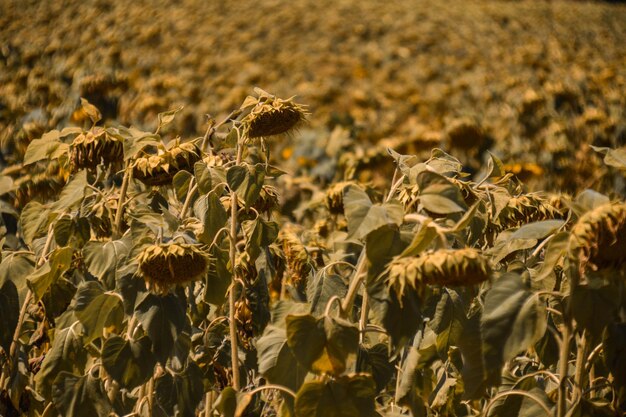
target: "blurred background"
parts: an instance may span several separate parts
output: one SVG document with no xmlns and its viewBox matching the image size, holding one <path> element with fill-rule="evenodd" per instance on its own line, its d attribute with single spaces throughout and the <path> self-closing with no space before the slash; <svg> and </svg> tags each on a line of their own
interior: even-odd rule
<svg viewBox="0 0 626 417">
<path fill-rule="evenodd" d="M 17 171 L 27 143 L 51 129 L 86 123 L 80 109 L 80 96 L 100 108 L 106 124 L 134 125 L 146 130 L 155 130 L 158 113 L 184 104 L 185 108 L 163 134 L 191 138 L 203 135 L 209 114 L 218 119 L 239 106 L 255 85 L 283 98 L 297 95 L 297 102 L 309 104 L 310 120 L 297 134 L 277 142 L 272 148 L 292 174 L 307 174 L 323 182 L 351 178 L 388 184 L 386 171 L 379 168 L 389 163 L 386 147 L 428 158 L 431 148 L 439 147 L 461 159 L 469 173 L 478 175 L 491 150 L 530 188 L 574 192 L 589 187 L 602 191 L 624 193 L 623 175 L 605 175 L 609 169 L 588 145 L 616 148 L 626 145 L 626 5 L 613 2 L 452 0 L 448 1 L 278 0 L 224 2 L 199 0 L 161 1 L 56 1 L 0 0 L 0 164 L 5 176 Z"/>
</svg>

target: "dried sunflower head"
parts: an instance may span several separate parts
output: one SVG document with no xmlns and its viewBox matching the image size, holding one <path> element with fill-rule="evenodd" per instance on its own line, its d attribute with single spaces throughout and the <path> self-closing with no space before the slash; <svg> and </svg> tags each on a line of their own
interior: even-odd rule
<svg viewBox="0 0 626 417">
<path fill-rule="evenodd" d="M 527 194 L 516 197 L 512 197 L 504 208 L 500 213 L 497 220 L 497 224 L 501 226 L 501 230 L 520 226 L 527 223 L 545 220 L 557 219 L 561 218 L 561 214 L 558 209 L 554 207 L 545 199 L 537 195 Z"/>
<path fill-rule="evenodd" d="M 279 198 L 277 189 L 275 187 L 268 185 L 263 185 L 260 191 L 259 196 L 253 206 L 259 213 L 270 213 L 279 206 Z"/>
<path fill-rule="evenodd" d="M 252 346 L 252 341 L 255 335 L 255 327 L 253 317 L 253 313 L 246 297 L 243 298 L 235 302 L 235 311 L 234 316 L 237 323 L 237 333 L 244 349 L 250 350 Z"/>
<path fill-rule="evenodd" d="M 451 250 L 439 250 L 426 253 L 416 257 L 395 258 L 388 267 L 388 285 L 394 289 L 400 300 L 403 295 L 407 286 L 421 296 L 425 285 L 466 286 L 477 284 L 489 279 L 491 271 L 487 260 L 478 250 L 470 248 Z"/>
<path fill-rule="evenodd" d="M 44 202 L 54 198 L 62 189 L 67 182 L 70 172 L 63 167 L 58 161 L 54 160 L 44 167 L 38 164 L 32 167 L 25 168 L 16 166 L 9 167 L 3 172 L 13 171 L 15 167 L 21 176 L 14 181 L 15 191 L 15 199 L 13 202 L 16 207 L 22 207 L 29 201 L 33 199 Z"/>
<path fill-rule="evenodd" d="M 240 108 L 245 111 L 250 110 L 241 120 L 246 136 L 251 139 L 257 138 L 268 137 L 287 133 L 293 130 L 297 125 L 305 120 L 308 113 L 305 106 L 294 102 L 293 97 L 286 99 L 281 99 L 260 89 L 255 88 L 258 97 L 248 96 Z"/>
<path fill-rule="evenodd" d="M 157 293 L 167 293 L 172 286 L 189 282 L 199 278 L 206 271 L 208 264 L 208 258 L 196 245 L 176 243 L 171 242 L 164 244 L 155 244 L 147 246 L 141 253 L 138 258 L 140 271 L 148 286 L 154 288 Z"/>
<path fill-rule="evenodd" d="M 114 137 L 107 134 L 105 129 L 98 127 L 94 128 L 77 136 L 70 146 L 70 165 L 73 172 L 86 168 L 91 169 L 96 168 L 99 164 L 110 165 L 122 161 L 123 157 L 123 145 L 121 141 Z"/>
<path fill-rule="evenodd" d="M 453 121 L 452 123 L 448 128 L 446 133 L 450 144 L 453 148 L 462 149 L 475 149 L 480 147 L 485 139 L 484 131 L 473 121 L 467 118 L 463 118 Z"/>
<path fill-rule="evenodd" d="M 200 150 L 192 143 L 189 142 L 185 143 L 176 143 L 168 150 L 161 150 L 155 155 L 147 155 L 136 159 L 133 165 L 133 177 L 147 185 L 161 185 L 170 184 L 175 174 L 182 170 L 191 171 L 195 163 L 200 160 Z"/>
<path fill-rule="evenodd" d="M 304 289 L 306 285 L 308 275 L 311 269 L 309 254 L 304 245 L 294 230 L 290 230 L 290 228 L 284 228 L 279 232 L 278 241 L 283 251 L 285 259 L 285 273 L 287 280 L 297 289 Z"/>
<path fill-rule="evenodd" d="M 344 210 L 343 203 L 343 193 L 346 188 L 351 185 L 356 183 L 352 181 L 343 181 L 341 182 L 335 183 L 328 187 L 325 198 L 325 203 L 329 210 L 333 214 L 342 214 Z"/>
<path fill-rule="evenodd" d="M 574 265 L 578 265 L 578 273 L 582 276 L 587 271 L 595 271 L 609 269 L 622 269 L 626 264 L 626 203 L 609 203 L 600 206 L 586 213 L 579 218 L 571 233 L 569 256 Z"/>
</svg>

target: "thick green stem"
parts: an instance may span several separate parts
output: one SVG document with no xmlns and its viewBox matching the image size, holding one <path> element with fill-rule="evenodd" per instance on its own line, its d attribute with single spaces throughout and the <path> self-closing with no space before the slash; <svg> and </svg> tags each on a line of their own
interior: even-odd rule
<svg viewBox="0 0 626 417">
<path fill-rule="evenodd" d="M 17 351 L 19 340 L 27 309 L 33 297 L 33 292 L 29 289 L 19 313 L 18 320 L 14 333 L 10 348 L 9 357 L 12 362 Z M 52 243 L 54 232 L 54 223 L 50 223 L 48 230 L 48 235 L 37 264 L 38 267 L 42 265 L 45 261 L 47 253 L 49 250 Z"/>
<path fill-rule="evenodd" d="M 122 183 L 116 216 L 115 221 L 115 227 L 114 238 L 118 240 L 121 236 L 121 226 L 122 222 L 126 196 L 129 184 L 132 179 L 132 173 L 133 171 L 130 162 L 126 166 Z"/>
<path fill-rule="evenodd" d="M 233 376 L 233 388 L 238 391 L 240 388 L 240 383 L 238 361 L 238 340 L 235 316 L 235 280 L 237 244 L 237 224 L 238 198 L 235 190 L 231 190 L 230 196 L 231 212 L 230 237 L 230 262 L 232 270 L 232 280 L 229 292 L 229 330 L 231 342 L 231 360 Z M 239 166 L 242 160 L 243 148 L 241 141 L 238 142 L 237 151 L 236 165 Z"/>
<path fill-rule="evenodd" d="M 579 398 L 582 394 L 586 382 L 584 376 L 585 363 L 587 362 L 588 348 L 588 335 L 586 330 L 584 330 L 581 336 L 580 342 L 577 348 L 576 366 L 574 378 L 574 388 L 576 393 L 576 397 Z"/>
<path fill-rule="evenodd" d="M 341 308 L 341 316 L 344 318 L 349 318 L 352 307 L 360 286 L 364 278 L 367 269 L 367 265 L 365 253 L 365 247 L 361 253 L 361 254 L 357 263 L 356 271 L 351 281 L 346 295 L 342 303 Z"/>
<path fill-rule="evenodd" d="M 180 213 L 180 217 L 181 221 L 184 220 L 187 211 L 190 205 L 192 198 L 194 194 L 198 189 L 198 185 L 197 184 L 193 184 L 194 180 L 193 181 L 193 177 L 189 185 L 189 189 L 183 206 Z"/>
<path fill-rule="evenodd" d="M 570 342 L 571 334 L 570 323 L 566 321 L 563 325 L 562 340 L 560 348 L 559 371 L 560 382 L 558 390 L 557 417 L 564 417 L 566 413 L 567 403 L 567 380 Z"/>
</svg>

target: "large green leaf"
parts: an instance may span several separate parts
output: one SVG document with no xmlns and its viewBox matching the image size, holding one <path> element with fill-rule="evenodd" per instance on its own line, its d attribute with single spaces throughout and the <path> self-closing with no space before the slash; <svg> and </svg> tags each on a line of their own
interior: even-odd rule
<svg viewBox="0 0 626 417">
<path fill-rule="evenodd" d="M 36 201 L 32 201 L 24 206 L 20 216 L 20 223 L 23 241 L 29 246 L 32 246 L 33 240 L 39 237 L 46 236 L 48 229 L 50 211 L 47 207 Z"/>
<path fill-rule="evenodd" d="M 35 139 L 31 141 L 24 155 L 23 165 L 28 165 L 43 160 L 52 158 L 55 159 L 68 151 L 69 145 L 61 141 L 61 133 L 57 130 L 53 130 L 46 133 L 39 139 Z"/>
<path fill-rule="evenodd" d="M 85 264 L 89 272 L 103 282 L 109 288 L 113 288 L 118 277 L 118 269 L 124 262 L 131 250 L 132 246 L 131 236 L 127 235 L 121 239 L 105 242 L 90 241 L 86 243 L 83 249 L 83 253 Z"/>
<path fill-rule="evenodd" d="M 72 247 L 56 248 L 50 256 L 49 261 L 36 270 L 32 272 L 28 279 L 28 284 L 35 296 L 37 300 L 40 300 L 52 285 L 66 272 L 70 269 L 72 263 L 73 251 Z"/>
<path fill-rule="evenodd" d="M 417 256 L 422 252 L 427 249 L 432 242 L 438 235 L 437 231 L 435 227 L 430 226 L 430 221 L 427 221 L 422 224 L 418 232 L 414 234 L 411 243 L 404 250 L 401 254 L 402 257 Z"/>
<path fill-rule="evenodd" d="M 265 169 L 263 164 L 258 164 L 254 166 L 234 166 L 228 169 L 227 174 L 227 182 L 230 189 L 236 191 L 239 198 L 243 199 L 247 208 L 255 203 L 258 198 L 265 179 Z"/>
<path fill-rule="evenodd" d="M 148 381 L 152 375 L 156 361 L 151 351 L 151 342 L 149 338 L 145 336 L 137 340 L 126 340 L 119 336 L 115 336 L 107 339 L 103 345 L 101 357 L 103 366 L 109 375 L 119 383 L 121 387 L 131 390 L 136 387 Z"/>
<path fill-rule="evenodd" d="M 184 202 L 190 189 L 190 186 L 193 175 L 187 171 L 181 170 L 175 174 L 172 180 L 172 184 L 176 194 L 177 199 L 181 202 L 185 203 Z"/>
<path fill-rule="evenodd" d="M 544 220 L 530 223 L 523 225 L 510 236 L 509 239 L 542 239 L 558 230 L 566 222 L 563 220 Z"/>
<path fill-rule="evenodd" d="M 298 417 L 372 417 L 377 415 L 375 407 L 376 386 L 370 375 L 358 374 L 354 375 L 341 377 L 335 380 L 306 382 L 297 393 L 295 404 L 295 412 Z"/>
<path fill-rule="evenodd" d="M 438 214 L 450 214 L 465 211 L 467 206 L 461 193 L 458 187 L 453 184 L 444 176 L 430 170 L 422 170 L 416 177 L 416 182 L 420 190 L 419 199 L 420 203 L 427 211 Z"/>
<path fill-rule="evenodd" d="M 85 330 L 84 338 L 86 344 L 98 338 L 102 337 L 105 329 L 112 330 L 119 333 L 121 329 L 124 316 L 124 312 L 122 298 L 119 294 L 111 292 L 106 292 L 98 282 L 90 281 L 81 284 L 78 288 L 75 297 L 76 302 L 74 309 L 76 316 L 83 326 Z"/>
<path fill-rule="evenodd" d="M 393 376 L 396 372 L 394 364 L 390 359 L 388 346 L 382 343 L 378 343 L 373 346 L 368 348 L 361 348 L 359 352 L 357 370 L 371 374 L 376 384 L 377 392 L 382 392 L 387 386 Z"/>
<path fill-rule="evenodd" d="M 57 200 L 51 204 L 51 209 L 54 211 L 66 212 L 66 211 L 75 207 L 82 201 L 85 196 L 85 191 L 88 184 L 87 177 L 87 170 L 82 170 L 75 174 L 63 188 Z"/>
<path fill-rule="evenodd" d="M 319 320 L 309 314 L 304 315 L 288 315 L 286 318 L 286 331 L 288 344 L 297 360 L 301 364 L 308 370 L 312 369 L 314 363 L 323 353 L 326 342 L 326 337 L 323 325 L 323 320 Z"/>
<path fill-rule="evenodd" d="M 124 153 L 124 160 L 126 161 L 138 155 L 137 154 L 146 147 L 157 147 L 162 145 L 161 137 L 150 132 L 145 132 L 133 127 L 130 128 L 122 127 L 117 128 L 107 128 L 107 134 L 122 140 Z"/>
<path fill-rule="evenodd" d="M 215 192 L 211 192 L 206 195 L 199 198 L 194 207 L 203 223 L 203 231 L 198 235 L 198 239 L 203 243 L 208 244 L 212 244 L 218 231 L 227 226 L 228 214 L 220 200 L 219 195 Z"/>
<path fill-rule="evenodd" d="M 231 284 L 231 278 L 232 274 L 229 268 L 229 254 L 227 250 L 223 250 L 218 246 L 214 246 L 210 252 L 210 261 L 208 270 L 205 279 L 205 285 L 203 293 L 203 301 L 216 305 L 222 305 L 225 301 L 226 292 Z"/>
<path fill-rule="evenodd" d="M 0 287 L 0 327 L 3 331 L 0 331 L 0 346 L 4 349 L 5 355 L 9 355 L 8 354 L 18 320 L 20 310 L 19 297 L 16 285 L 11 280 L 6 280 Z"/>
<path fill-rule="evenodd" d="M 211 172 L 208 166 L 205 162 L 201 161 L 195 163 L 194 168 L 194 174 L 198 187 L 200 194 L 206 194 L 212 191 L 213 184 Z"/>
<path fill-rule="evenodd" d="M 386 330 L 391 339 L 392 345 L 396 348 L 403 347 L 415 334 L 422 322 L 421 309 L 421 301 L 419 297 L 415 292 L 409 291 L 404 294 L 400 301 L 397 296 L 395 291 L 389 291 L 384 281 L 380 280 L 369 283 L 367 289 L 371 306 L 370 313 L 370 317 L 374 323 L 382 325 Z"/>
<path fill-rule="evenodd" d="M 459 342 L 459 347 L 461 352 L 463 363 L 461 371 L 462 378 L 464 385 L 464 399 L 478 399 L 483 396 L 485 389 L 485 373 L 486 365 L 483 359 L 480 324 L 481 315 L 479 311 L 471 312 L 463 328 Z"/>
<path fill-rule="evenodd" d="M 310 315 L 287 315 L 286 320 L 287 342 L 297 360 L 307 369 L 320 373 L 327 373 L 339 375 L 345 371 L 347 362 L 351 356 L 356 354 L 358 347 L 358 328 L 346 321 L 329 317 L 322 317 L 318 319 Z"/>
<path fill-rule="evenodd" d="M 366 239 L 366 254 L 368 261 L 368 284 L 373 280 L 378 278 L 385 269 L 392 258 L 403 251 L 413 237 L 412 233 L 400 232 L 395 224 L 389 224 L 381 227 L 369 233 Z"/>
<path fill-rule="evenodd" d="M 8 253 L 4 252 L 1 264 L 0 262 L 0 286 L 6 282 L 11 281 L 16 285 L 20 298 L 20 304 L 22 304 L 25 298 L 28 289 L 27 284 L 27 278 L 33 271 L 35 267 L 35 263 L 34 256 L 29 253 Z"/>
<path fill-rule="evenodd" d="M 52 397 L 57 410 L 65 417 L 80 417 L 89 416 L 108 417 L 112 407 L 105 392 L 102 380 L 94 377 L 89 373 L 80 377 L 68 372 L 61 372 L 54 381 Z"/>
<path fill-rule="evenodd" d="M 448 354 L 448 349 L 452 346 L 458 346 L 467 320 L 462 301 L 459 295 L 456 291 L 444 288 L 441 297 L 437 303 L 435 313 L 429 324 L 437 336 L 437 349 L 441 358 L 446 358 Z"/>
<path fill-rule="evenodd" d="M 278 235 L 278 224 L 271 221 L 266 221 L 259 217 L 255 220 L 242 222 L 242 226 L 247 236 L 245 251 L 249 254 L 251 262 L 254 262 L 261 253 L 261 251 L 275 241 Z"/>
<path fill-rule="evenodd" d="M 156 379 L 155 388 L 155 397 L 157 400 L 170 415 L 176 415 L 182 417 L 192 417 L 196 416 L 196 407 L 202 398 L 204 393 L 204 389 L 201 370 L 195 362 L 189 361 L 187 366 L 181 373 L 167 372 L 161 377 Z"/>
<path fill-rule="evenodd" d="M 137 318 L 152 342 L 152 350 L 156 358 L 161 364 L 165 364 L 171 353 L 174 347 L 174 343 L 185 326 L 188 325 L 188 319 L 186 314 L 185 301 L 179 299 L 173 294 L 169 294 L 164 296 L 160 296 L 150 293 L 145 293 L 137 299 L 136 303 L 135 312 Z"/>
<path fill-rule="evenodd" d="M 535 297 L 527 288 L 520 276 L 514 273 L 505 273 L 495 280 L 491 289 L 487 292 L 481 324 L 481 330 L 483 345 L 484 362 L 489 365 L 487 369 L 487 383 L 498 385 L 500 378 L 500 373 L 503 363 L 511 359 L 518 353 L 526 349 L 540 338 L 546 329 L 545 307 L 539 297 Z"/>
<path fill-rule="evenodd" d="M 287 342 L 287 333 L 284 329 L 271 325 L 265 328 L 263 335 L 257 341 L 258 369 L 260 374 L 262 375 L 271 383 L 285 386 L 295 391 L 298 390 L 303 382 L 307 372 L 298 362 Z"/>
<path fill-rule="evenodd" d="M 569 243 L 570 234 L 567 232 L 559 232 L 552 237 L 545 250 L 544 260 L 536 276 L 533 277 L 533 286 L 539 289 L 551 291 L 555 289 L 556 278 L 554 273 L 554 269 L 567 250 Z"/>
<path fill-rule="evenodd" d="M 419 199 L 422 206 L 428 211 L 437 214 L 448 214 L 461 212 L 466 210 L 464 208 L 452 200 L 441 195 L 437 193 L 430 193 L 428 194 L 421 194 Z M 455 187 L 450 187 L 451 190 Z"/>
<path fill-rule="evenodd" d="M 55 241 L 58 246 L 66 246 L 72 242 L 72 246 L 77 247 L 82 247 L 86 241 L 88 241 L 90 237 L 90 226 L 88 220 L 84 217 L 74 217 L 66 214 L 60 216 L 56 221 L 53 228 Z"/>
<path fill-rule="evenodd" d="M 343 298 L 347 292 L 347 286 L 341 276 L 333 274 L 329 274 L 326 270 L 322 269 L 316 273 L 313 277 L 307 280 L 307 298 L 311 305 L 311 313 L 315 315 L 320 315 L 324 313 L 328 301 L 334 296 Z"/>
<path fill-rule="evenodd" d="M 400 204 L 393 202 L 385 203 L 381 205 L 377 205 L 373 204 L 365 191 L 355 186 L 349 186 L 344 191 L 344 209 L 348 224 L 349 238 L 362 239 L 371 232 L 383 226 L 390 224 L 395 224 L 399 226 L 402 222 L 404 215 L 404 210 Z"/>
<path fill-rule="evenodd" d="M 37 385 L 37 391 L 48 398 L 54 380 L 60 372 L 65 371 L 77 374 L 83 374 L 87 358 L 87 352 L 84 348 L 83 340 L 80 333 L 81 329 L 79 322 L 75 322 L 74 324 L 61 330 L 54 331 L 54 338 L 50 349 L 47 353 L 35 378 Z"/>
</svg>

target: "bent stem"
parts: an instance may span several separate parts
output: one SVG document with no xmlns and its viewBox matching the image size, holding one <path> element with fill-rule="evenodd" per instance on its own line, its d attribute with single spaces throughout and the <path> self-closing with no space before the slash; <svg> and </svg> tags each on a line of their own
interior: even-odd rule
<svg viewBox="0 0 626 417">
<path fill-rule="evenodd" d="M 195 180 L 194 182 L 193 176 L 189 184 L 189 187 L 185 201 L 180 213 L 180 221 L 184 220 L 194 194 L 198 189 L 198 184 L 194 184 Z"/>
</svg>

